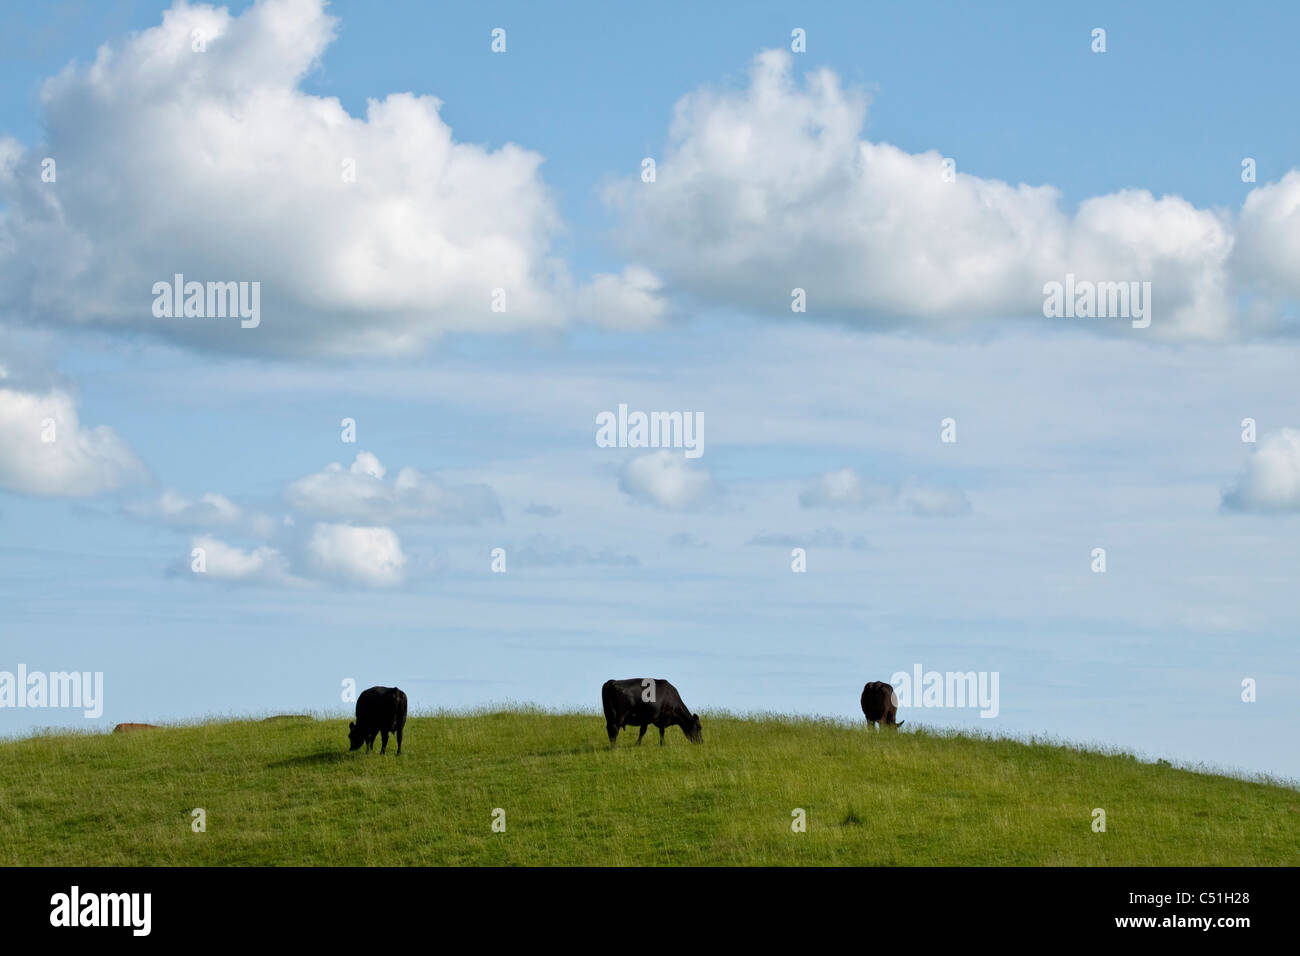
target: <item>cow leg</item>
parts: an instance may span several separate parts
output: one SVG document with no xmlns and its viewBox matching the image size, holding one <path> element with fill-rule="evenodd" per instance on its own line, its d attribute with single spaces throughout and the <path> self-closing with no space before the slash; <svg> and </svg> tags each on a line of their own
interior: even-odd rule
<svg viewBox="0 0 1300 956">
<path fill-rule="evenodd" d="M 609 740 L 609 745 L 611 749 L 615 746 L 617 737 L 620 729 L 616 725 L 607 723 L 607 732 Z"/>
<path fill-rule="evenodd" d="M 659 733 L 659 741 L 661 746 L 665 745 L 664 744 L 665 727 L 658 727 Z"/>
<path fill-rule="evenodd" d="M 390 731 L 386 729 L 381 731 L 382 738 L 381 755 L 386 754 L 386 749 L 390 733 Z"/>
<path fill-rule="evenodd" d="M 648 724 L 642 724 L 640 727 L 640 732 L 638 737 L 637 744 L 640 745 L 645 734 L 648 728 Z"/>
<path fill-rule="evenodd" d="M 401 752 L 402 740 L 402 728 L 398 728 L 395 733 L 397 745 L 397 753 L 399 756 Z"/>
<path fill-rule="evenodd" d="M 374 741 L 377 733 L 370 733 L 367 737 L 367 752 L 372 752 L 373 746 Z"/>
</svg>

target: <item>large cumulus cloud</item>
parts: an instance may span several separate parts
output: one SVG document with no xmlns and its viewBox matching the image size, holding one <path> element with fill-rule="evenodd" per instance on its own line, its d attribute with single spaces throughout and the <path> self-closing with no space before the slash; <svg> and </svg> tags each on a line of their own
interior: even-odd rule
<svg viewBox="0 0 1300 956">
<path fill-rule="evenodd" d="M 539 172 L 542 156 L 510 143 L 496 150 L 455 141 L 434 97 L 400 93 L 370 100 L 364 118 L 350 116 L 336 99 L 307 95 L 298 86 L 334 38 L 336 25 L 319 0 L 264 0 L 235 18 L 224 8 L 176 3 L 155 27 L 103 48 L 90 66 L 72 65 L 43 85 L 42 98 L 47 140 L 28 149 L 1 138 L 0 142 L 0 308 L 35 321 L 141 330 L 217 349 L 301 354 L 410 353 L 448 330 L 494 331 L 559 326 L 576 317 L 614 325 L 652 325 L 664 312 L 654 275 L 636 267 L 577 283 L 551 250 L 561 223 Z M 228 320 L 155 318 L 152 285 L 179 272 L 189 280 L 261 282 L 261 324 L 254 330 Z M 44 158 L 55 160 L 55 182 L 41 181 Z M 492 311 L 495 289 L 505 290 L 504 311 Z M 345 182 L 345 162 L 353 165 L 355 181 Z"/>
<path fill-rule="evenodd" d="M 1250 290 L 1266 308 L 1251 314 L 1251 327 L 1277 323 L 1280 301 L 1300 294 L 1293 267 L 1300 242 L 1300 172 L 1252 192 L 1239 216 L 1196 207 L 1184 199 L 1135 189 L 1087 199 L 1071 214 L 1054 187 L 1015 185 L 961 173 L 945 179 L 944 157 L 936 152 L 915 154 L 862 138 L 868 103 L 865 95 L 844 88 L 834 73 L 822 68 L 796 80 L 790 53 L 772 49 L 755 58 L 747 87 L 737 90 L 698 89 L 678 102 L 654 183 L 632 178 L 608 186 L 606 198 L 621 215 L 627 247 L 665 279 L 665 288 L 711 302 L 789 316 L 792 288 L 806 289 L 809 314 L 845 318 L 868 324 L 937 328 L 975 318 L 1043 317 L 1043 286 L 1071 274 L 1093 282 L 1152 282 L 1152 336 L 1217 339 L 1239 336 L 1245 326 L 1236 296 Z M 1127 322 L 1055 319 L 1120 330 Z"/>
</svg>

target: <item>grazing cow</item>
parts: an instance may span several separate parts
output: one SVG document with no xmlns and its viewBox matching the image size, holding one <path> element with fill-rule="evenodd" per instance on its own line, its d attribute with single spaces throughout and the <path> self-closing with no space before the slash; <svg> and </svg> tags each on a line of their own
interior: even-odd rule
<svg viewBox="0 0 1300 956">
<path fill-rule="evenodd" d="M 401 753 L 403 730 L 407 715 L 407 696 L 399 688 L 375 686 L 363 691 L 356 701 L 356 721 L 349 724 L 350 751 L 356 751 L 365 743 L 367 752 L 371 752 L 376 734 L 382 734 L 381 754 L 385 754 L 390 733 L 395 733 L 397 744 L 397 754 Z"/>
<path fill-rule="evenodd" d="M 618 733 L 625 726 L 640 726 L 639 745 L 650 724 L 657 726 L 662 746 L 666 727 L 679 725 L 688 739 L 695 744 L 703 742 L 700 719 L 685 706 L 676 688 L 665 679 L 646 679 L 607 680 L 602 687 L 602 701 L 611 749 L 615 744 Z"/>
<path fill-rule="evenodd" d="M 901 727 L 904 721 L 896 721 L 898 701 L 894 690 L 890 684 L 876 681 L 865 684 L 861 697 L 861 706 L 868 725 L 878 727 L 881 722 L 886 726 Z"/>
<path fill-rule="evenodd" d="M 113 733 L 126 733 L 148 729 L 158 729 L 156 725 L 141 723 L 119 723 L 114 728 Z"/>
</svg>

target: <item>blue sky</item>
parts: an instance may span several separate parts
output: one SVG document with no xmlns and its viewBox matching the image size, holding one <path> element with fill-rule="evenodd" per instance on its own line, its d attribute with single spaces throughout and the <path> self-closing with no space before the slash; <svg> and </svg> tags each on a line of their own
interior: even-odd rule
<svg viewBox="0 0 1300 956">
<path fill-rule="evenodd" d="M 6 6 L 0 95 L 0 669 L 104 671 L 105 715 L 0 708 L 0 733 L 233 713 L 341 711 L 340 681 L 402 685 L 419 709 L 517 701 L 593 707 L 602 680 L 644 674 L 671 678 L 696 712 L 722 708 L 855 716 L 862 683 L 913 669 L 999 672 L 1001 713 L 913 708 L 912 722 L 1093 741 L 1181 761 L 1300 777 L 1294 609 L 1300 442 L 1294 387 L 1299 132 L 1292 121 L 1294 10 L 1250 18 L 1204 5 L 762 5 L 646 8 L 331 4 L 326 15 L 306 1 L 228 10 L 149 4 Z M 1041 286 L 1069 271 L 1099 281 L 1152 280 L 1156 305 L 1150 330 L 1121 319 L 1044 319 Z M 175 274 L 262 283 L 262 325 L 153 316 L 150 286 Z M 619 406 L 703 414 L 704 455 L 596 446 L 594 417 Z M 358 156 L 356 183 L 339 185 L 339 161 Z M 485 307 L 498 284 L 511 296 L 505 314 Z M 189 570 L 194 546 L 208 549 L 209 574 Z M 790 313 L 792 287 L 807 288 L 808 313 Z M 639 180 L 643 157 L 658 160 L 658 182 Z M 806 547 L 808 572 L 791 572 L 793 546 Z M 794 27 L 807 31 L 807 53 L 789 53 Z M 490 52 L 493 27 L 507 29 L 506 53 Z M 40 181 L 42 158 L 57 160 L 57 182 Z M 1108 31 L 1105 54 L 1089 49 L 1094 27 Z M 342 418 L 357 421 L 357 442 L 340 441 Z M 1091 571 L 1092 548 L 1107 549 L 1106 573 Z M 507 572 L 491 572 L 491 549 L 506 550 Z M 941 442 L 940 421 L 952 417 L 959 440 Z M 938 177 L 942 157 L 955 159 L 956 182 Z M 202 54 L 188 46 L 199 27 L 212 41 Z M 61 437 L 38 444 L 47 417 Z"/>
</svg>

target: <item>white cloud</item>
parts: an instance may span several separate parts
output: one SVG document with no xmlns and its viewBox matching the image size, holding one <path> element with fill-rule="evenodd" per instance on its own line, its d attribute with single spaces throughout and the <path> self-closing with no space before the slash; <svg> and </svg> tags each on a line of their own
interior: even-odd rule
<svg viewBox="0 0 1300 956">
<path fill-rule="evenodd" d="M 291 505 L 316 516 L 381 524 L 427 521 L 454 523 L 471 523 L 501 515 L 496 493 L 487 485 L 449 486 L 410 467 L 403 467 L 392 481 L 386 480 L 387 470 L 372 453 L 362 451 L 347 469 L 337 463 L 330 464 L 322 471 L 295 481 L 287 488 L 286 497 Z"/>
<path fill-rule="evenodd" d="M 881 500 L 889 494 L 889 489 L 883 486 L 869 485 L 851 468 L 844 468 L 825 473 L 811 486 L 800 493 L 799 500 L 804 507 L 823 507 L 835 509 L 857 509 L 864 508 Z"/>
<path fill-rule="evenodd" d="M 389 528 L 320 523 L 314 525 L 307 540 L 290 549 L 294 558 L 280 548 L 266 545 L 246 551 L 208 534 L 191 539 L 191 548 L 203 549 L 205 571 L 193 575 L 196 579 L 277 587 L 316 587 L 327 581 L 368 588 L 387 588 L 401 584 L 406 578 L 408 561 L 397 535 Z M 183 574 L 193 573 L 193 553 L 174 569 Z"/>
<path fill-rule="evenodd" d="M 0 488 L 24 494 L 44 496 L 87 497 L 123 487 L 146 478 L 146 468 L 109 426 L 89 428 L 80 425 L 75 403 L 69 394 L 56 387 L 43 393 L 22 391 L 0 387 Z"/>
<path fill-rule="evenodd" d="M 1223 493 L 1222 506 L 1231 510 L 1266 513 L 1293 512 L 1300 511 L 1300 429 L 1283 428 L 1262 438 L 1248 459 L 1244 473 L 1231 488 Z"/>
<path fill-rule="evenodd" d="M 230 545 L 214 537 L 202 536 L 192 539 L 191 549 L 202 549 L 205 570 L 201 573 L 193 571 L 193 554 L 186 559 L 182 573 L 192 573 L 195 579 L 274 586 L 302 587 L 310 583 L 291 572 L 288 559 L 277 549 L 265 545 L 248 551 Z"/>
<path fill-rule="evenodd" d="M 931 486 L 910 479 L 897 490 L 895 501 L 897 506 L 919 516 L 955 516 L 970 513 L 971 507 L 965 494 L 958 489 L 946 486 Z"/>
<path fill-rule="evenodd" d="M 952 487 L 930 485 L 913 478 L 893 486 L 868 484 L 853 468 L 842 468 L 822 475 L 798 495 L 803 508 L 861 509 L 880 503 L 921 516 L 948 516 L 964 514 L 970 512 L 970 504 L 964 492 Z"/>
<path fill-rule="evenodd" d="M 397 534 L 384 523 L 389 520 L 428 521 L 469 521 L 501 513 L 494 493 L 485 486 L 447 487 L 411 468 L 403 468 L 392 481 L 387 481 L 387 470 L 374 454 L 361 450 L 347 470 L 338 464 L 293 483 L 285 494 L 291 503 L 313 515 L 341 518 L 341 522 L 320 521 L 301 534 L 290 514 L 277 521 L 268 515 L 243 508 L 222 494 L 208 493 L 194 500 L 168 489 L 156 499 L 127 506 L 127 513 L 175 528 L 207 530 L 217 528 L 274 540 L 279 544 L 244 551 L 209 535 L 195 539 L 194 546 L 206 548 L 208 571 L 213 580 L 249 582 L 271 586 L 313 586 L 325 581 L 372 588 L 389 588 L 405 582 L 410 564 Z M 359 527 L 349 521 L 367 521 Z"/>
<path fill-rule="evenodd" d="M 634 329 L 650 328 L 659 324 L 667 314 L 667 304 L 661 296 L 662 281 L 646 268 L 630 265 L 618 274 L 596 274 L 586 287 L 579 290 L 575 298 L 575 313 L 588 321 L 607 326 Z"/>
<path fill-rule="evenodd" d="M 360 451 L 355 457 L 353 464 L 349 468 L 350 473 L 368 476 L 381 480 L 385 477 L 387 470 L 372 452 Z"/>
<path fill-rule="evenodd" d="M 1263 298 L 1272 312 L 1281 301 L 1300 299 L 1300 271 L 1295 266 L 1300 260 L 1300 170 L 1291 170 L 1279 182 L 1263 185 L 1251 191 L 1243 206 L 1232 256 L 1234 270 L 1246 288 Z"/>
<path fill-rule="evenodd" d="M 336 524 L 316 524 L 307 545 L 307 560 L 318 573 L 353 584 L 378 588 L 397 586 L 404 580 L 408 561 L 397 536 L 391 529 L 382 527 L 358 527 Z"/>
<path fill-rule="evenodd" d="M 205 530 L 217 528 L 226 528 L 264 538 L 272 536 L 276 530 L 276 521 L 267 515 L 247 511 L 223 495 L 216 493 L 206 493 L 195 499 L 190 499 L 171 489 L 166 489 L 156 499 L 128 504 L 124 509 L 135 517 L 164 524 L 169 527 L 188 530 Z"/>
<path fill-rule="evenodd" d="M 334 39 L 337 25 L 319 0 L 263 0 L 242 13 L 177 1 L 159 25 L 102 48 L 91 66 L 70 66 L 44 84 L 41 96 L 48 141 L 24 152 L 11 138 L 0 145 L 0 278 L 0 304 L 39 321 L 143 330 L 187 343 L 226 350 L 348 354 L 412 352 L 449 330 L 495 331 L 562 326 L 576 316 L 611 325 L 652 323 L 662 314 L 653 275 L 636 267 L 582 284 L 571 278 L 551 247 L 562 224 L 539 172 L 542 156 L 511 143 L 495 150 L 454 140 L 435 97 L 400 93 L 369 101 L 365 118 L 352 117 L 336 99 L 305 94 L 298 86 Z M 154 318 L 152 285 L 179 273 L 192 280 L 261 282 L 261 324 L 243 330 L 236 319 Z M 44 155 L 56 159 L 56 183 L 41 182 L 39 162 Z M 505 312 L 491 311 L 493 289 L 505 289 Z M 191 49 L 195 30 L 207 37 L 203 53 Z M 345 162 L 355 163 L 355 182 L 344 182 Z"/>
<path fill-rule="evenodd" d="M 1060 192 L 1051 187 L 1015 186 L 958 172 L 954 181 L 945 181 L 940 152 L 915 154 L 862 139 L 868 99 L 845 89 L 832 71 L 814 70 L 797 83 L 790 53 L 772 49 L 755 58 L 747 88 L 737 91 L 697 90 L 678 102 L 655 184 L 630 177 L 609 187 L 606 199 L 623 214 L 626 244 L 666 279 L 669 288 L 709 301 L 789 316 L 792 288 L 806 289 L 809 315 L 835 315 L 866 323 L 938 327 L 978 317 L 1043 316 L 1043 285 L 1071 274 L 1090 281 L 1152 281 L 1152 335 L 1213 339 L 1235 335 L 1234 290 L 1249 279 L 1276 294 L 1300 295 L 1293 265 L 1300 250 L 1300 172 L 1251 193 L 1241 214 L 1240 237 L 1253 250 L 1249 263 L 1233 255 L 1234 229 L 1230 216 L 1194 206 L 1178 196 L 1156 197 L 1141 189 L 1085 199 L 1073 216 L 1062 209 Z M 1051 319 L 1101 329 L 1128 330 L 1130 323 L 1115 319 Z"/>
<path fill-rule="evenodd" d="M 709 473 L 688 461 L 682 454 L 665 450 L 634 458 L 624 466 L 620 480 L 620 489 L 638 500 L 672 511 L 683 511 L 696 509 L 716 497 L 719 492 Z"/>
</svg>

